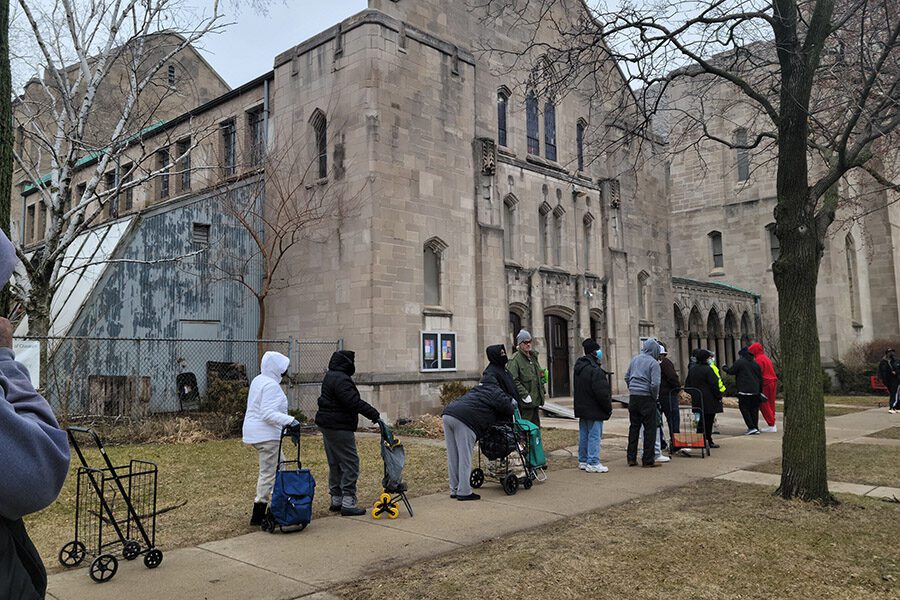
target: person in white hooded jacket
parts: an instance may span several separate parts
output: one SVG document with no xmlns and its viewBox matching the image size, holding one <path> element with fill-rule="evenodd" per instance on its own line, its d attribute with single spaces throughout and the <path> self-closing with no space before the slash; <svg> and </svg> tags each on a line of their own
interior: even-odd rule
<svg viewBox="0 0 900 600">
<path fill-rule="evenodd" d="M 260 525 L 272 493 L 279 458 L 278 453 L 282 428 L 286 426 L 299 426 L 299 422 L 287 413 L 288 409 L 287 398 L 280 385 L 282 376 L 288 369 L 290 362 L 289 358 L 277 352 L 269 351 L 264 354 L 261 361 L 260 373 L 251 383 L 248 394 L 247 407 L 243 424 L 243 442 L 254 447 L 258 451 L 259 463 L 259 474 L 255 499 L 250 525 L 255 526 Z"/>
</svg>

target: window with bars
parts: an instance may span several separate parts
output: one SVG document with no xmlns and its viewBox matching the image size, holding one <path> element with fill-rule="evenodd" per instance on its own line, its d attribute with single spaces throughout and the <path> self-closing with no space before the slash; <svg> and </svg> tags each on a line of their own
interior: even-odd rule
<svg viewBox="0 0 900 600">
<path fill-rule="evenodd" d="M 555 104 L 552 102 L 546 102 L 544 108 L 544 130 L 545 156 L 548 160 L 557 161 L 556 130 L 556 115 Z"/>
<path fill-rule="evenodd" d="M 176 150 L 179 162 L 178 165 L 178 171 L 179 191 L 183 192 L 191 190 L 191 157 L 190 153 L 191 147 L 191 138 L 186 138 L 176 142 Z"/>
<path fill-rule="evenodd" d="M 170 193 L 170 153 L 168 148 L 163 148 L 157 152 L 158 186 L 158 195 L 159 199 L 164 199 L 169 197 Z"/>
<path fill-rule="evenodd" d="M 223 176 L 226 178 L 236 175 L 236 128 L 234 119 L 229 119 L 221 124 L 222 144 L 222 164 Z"/>
<path fill-rule="evenodd" d="M 169 65 L 167 69 L 167 80 L 169 87 L 174 88 L 176 87 L 177 80 L 176 75 L 176 69 L 175 65 Z"/>
<path fill-rule="evenodd" d="M 539 127 L 539 114 L 538 101 L 533 91 L 529 91 L 526 97 L 526 122 L 527 144 L 527 153 L 535 155 L 540 155 Z"/>
<path fill-rule="evenodd" d="M 499 90 L 497 96 L 497 111 L 498 133 L 498 144 L 501 146 L 507 146 L 507 115 L 509 94 L 504 90 Z"/>
<path fill-rule="evenodd" d="M 192 242 L 195 247 L 208 247 L 210 242 L 210 238 L 211 224 L 201 223 L 194 222 L 192 228 Z"/>
<path fill-rule="evenodd" d="M 250 156 L 251 164 L 255 166 L 262 164 L 266 154 L 266 140 L 264 110 L 261 106 L 248 112 L 248 125 Z"/>
</svg>

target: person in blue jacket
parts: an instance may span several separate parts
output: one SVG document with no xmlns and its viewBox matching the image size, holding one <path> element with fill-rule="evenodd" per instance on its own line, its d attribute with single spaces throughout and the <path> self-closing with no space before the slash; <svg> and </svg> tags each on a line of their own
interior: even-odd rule
<svg viewBox="0 0 900 600">
<path fill-rule="evenodd" d="M 46 572 L 39 555 L 28 537 L 22 519 L 25 515 L 39 511 L 52 503 L 60 492 L 69 468 L 69 447 L 66 433 L 60 428 L 47 401 L 35 391 L 26 368 L 16 360 L 12 347 L 13 326 L 6 318 L 0 318 L 0 455 L 4 464 L 0 470 L 0 598 L 22 600 L 43 599 L 46 592 Z M 0 288 L 10 279 L 17 260 L 12 242 L 0 231 Z"/>
</svg>

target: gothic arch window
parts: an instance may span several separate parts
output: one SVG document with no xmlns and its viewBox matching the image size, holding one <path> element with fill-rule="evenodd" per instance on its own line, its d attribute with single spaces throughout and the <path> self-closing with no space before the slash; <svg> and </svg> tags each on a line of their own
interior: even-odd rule
<svg viewBox="0 0 900 600">
<path fill-rule="evenodd" d="M 516 255 L 516 208 L 518 202 L 514 195 L 510 194 L 504 199 L 503 216 L 504 254 L 506 260 L 513 260 Z"/>
<path fill-rule="evenodd" d="M 861 316 L 858 275 L 856 246 L 852 234 L 847 234 L 845 241 L 845 250 L 847 265 L 848 288 L 850 300 L 851 316 L 855 326 L 861 324 Z"/>
<path fill-rule="evenodd" d="M 508 105 L 510 95 L 510 91 L 505 87 L 501 87 L 497 93 L 497 115 L 498 137 L 498 144 L 501 146 L 507 146 L 507 127 Z"/>
<path fill-rule="evenodd" d="M 435 237 L 428 240 L 424 245 L 424 286 L 425 290 L 424 297 L 425 305 L 430 306 L 440 306 L 442 298 L 441 288 L 442 282 L 442 261 L 444 252 L 448 245 L 439 238 Z"/>
<path fill-rule="evenodd" d="M 544 106 L 544 130 L 545 156 L 548 160 L 557 161 L 556 128 L 556 109 L 555 104 L 552 100 L 548 100 Z"/>
<path fill-rule="evenodd" d="M 539 124 L 539 113 L 538 100 L 533 90 L 529 90 L 526 95 L 525 106 L 526 112 L 527 153 L 535 155 L 540 155 Z"/>
<path fill-rule="evenodd" d="M 584 171 L 584 140 L 586 127 L 586 123 L 583 119 L 579 119 L 576 126 L 576 144 L 577 166 L 578 171 Z"/>
<path fill-rule="evenodd" d="M 747 130 L 743 128 L 739 128 L 734 133 L 737 171 L 737 178 L 738 182 L 743 182 L 748 180 L 750 175 L 750 159 L 749 155 Z"/>
<path fill-rule="evenodd" d="M 552 238 L 554 263 L 555 266 L 561 266 L 563 257 L 564 233 L 564 222 L 565 210 L 558 204 L 553 211 L 554 222 L 552 229 L 553 240 Z"/>
<path fill-rule="evenodd" d="M 722 234 L 718 231 L 711 231 L 708 236 L 710 247 L 712 269 L 717 270 L 724 269 L 724 260 Z"/>
<path fill-rule="evenodd" d="M 316 109 L 310 118 L 310 123 L 313 129 L 314 143 L 314 153 L 317 163 L 317 174 L 318 178 L 323 178 L 327 177 L 327 120 L 324 113 L 320 109 Z"/>
<path fill-rule="evenodd" d="M 646 271 L 642 271 L 638 276 L 638 311 L 640 320 L 648 322 L 652 321 L 651 316 L 651 286 L 649 281 L 650 277 Z"/>
</svg>

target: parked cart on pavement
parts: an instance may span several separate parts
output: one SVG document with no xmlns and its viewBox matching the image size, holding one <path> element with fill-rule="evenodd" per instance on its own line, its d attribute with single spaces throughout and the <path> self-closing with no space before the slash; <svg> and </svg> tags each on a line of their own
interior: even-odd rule
<svg viewBox="0 0 900 600">
<path fill-rule="evenodd" d="M 710 449 L 708 445 L 708 437 L 703 430 L 704 423 L 702 414 L 704 406 L 704 399 L 700 389 L 692 387 L 682 387 L 673 389 L 670 393 L 669 402 L 672 407 L 673 395 L 677 397 L 679 416 L 678 421 L 679 431 L 671 434 L 671 442 L 669 446 L 669 455 L 673 454 L 677 451 L 699 449 L 703 458 L 710 454 Z M 699 399 L 700 413 L 695 412 L 692 401 L 695 397 Z"/>
<path fill-rule="evenodd" d="M 514 495 L 520 486 L 527 490 L 531 488 L 535 480 L 543 481 L 547 479 L 543 469 L 546 464 L 539 428 L 529 421 L 521 418 L 517 408 L 512 422 L 495 424 L 478 443 L 479 450 L 477 466 L 471 472 L 470 483 L 473 488 L 480 488 L 487 478 L 499 482 L 507 495 Z M 483 465 L 482 455 L 488 461 Z"/>
<path fill-rule="evenodd" d="M 126 465 L 114 466 L 99 437 L 92 429 L 71 426 L 67 431 L 70 442 L 81 463 L 77 475 L 75 530 L 74 540 L 67 543 L 59 550 L 58 561 L 65 567 L 74 567 L 82 563 L 86 556 L 94 556 L 88 573 L 95 582 L 106 582 L 116 574 L 118 567 L 118 555 L 131 562 L 143 554 L 145 567 L 153 569 L 161 564 L 164 555 L 155 546 L 157 487 L 157 465 L 148 461 L 132 460 Z M 99 468 L 90 466 L 75 434 L 89 435 L 93 439 L 105 465 Z"/>
</svg>

